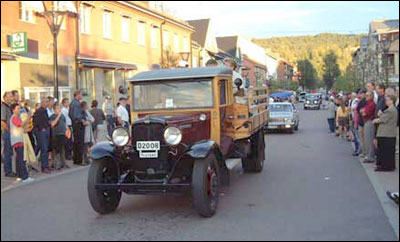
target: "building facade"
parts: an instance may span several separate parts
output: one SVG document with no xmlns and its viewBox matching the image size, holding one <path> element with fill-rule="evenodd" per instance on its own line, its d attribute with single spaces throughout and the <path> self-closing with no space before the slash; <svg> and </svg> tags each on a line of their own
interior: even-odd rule
<svg viewBox="0 0 400 242">
<path fill-rule="evenodd" d="M 293 79 L 294 73 L 293 69 L 294 71 L 293 65 L 282 59 L 281 58 L 278 62 L 277 75 L 277 80 L 280 81 L 292 81 Z"/>
<path fill-rule="evenodd" d="M 77 12 L 77 17 L 67 17 L 64 21 L 58 36 L 58 66 L 60 86 L 60 97 L 71 97 L 74 90 L 81 90 L 84 94 L 84 100 L 89 101 L 95 99 L 102 103 L 105 96 L 111 96 L 115 102 L 120 96 L 129 96 L 129 91 L 124 80 L 138 72 L 149 70 L 153 64 L 163 65 L 166 61 L 166 52 L 173 53 L 178 61 L 184 57 L 181 53 L 191 53 L 191 35 L 195 29 L 186 22 L 150 8 L 149 3 L 145 1 L 71 1 Z M 37 102 L 43 97 L 53 94 L 54 79 L 53 74 L 53 59 L 52 36 L 44 18 L 37 16 L 37 12 L 43 12 L 43 5 L 40 1 L 33 5 L 31 1 L 16 1 L 14 2 L 2 2 L 1 8 L 2 14 L 1 20 L 2 78 L 2 90 L 16 89 L 21 91 L 25 98 Z M 28 52 L 24 54 L 14 54 L 8 40 L 12 34 L 22 32 L 26 33 L 28 41 Z M 50 7 L 56 3 L 51 0 L 42 2 Z"/>
<path fill-rule="evenodd" d="M 353 60 L 356 72 L 361 82 L 365 84 L 367 81 L 382 82 L 398 86 L 399 84 L 398 54 L 399 22 L 398 20 L 375 20 L 370 23 L 368 36 L 362 37 L 360 47 L 353 55 Z"/>
<path fill-rule="evenodd" d="M 197 20 L 187 20 L 188 23 L 196 29 L 192 36 L 193 41 L 195 41 L 194 45 L 195 51 L 198 53 L 195 55 L 197 66 L 202 67 L 206 66 L 207 61 L 211 59 L 218 60 L 221 58 L 218 55 L 219 51 L 216 39 L 213 28 L 211 19 L 201 19 Z"/>
<path fill-rule="evenodd" d="M 239 64 L 241 73 L 243 77 L 248 81 L 248 85 L 255 86 L 267 86 L 267 57 L 265 53 L 265 49 L 259 46 L 248 39 L 240 36 L 227 36 L 225 37 L 217 37 L 217 41 L 219 48 L 235 58 Z"/>
</svg>

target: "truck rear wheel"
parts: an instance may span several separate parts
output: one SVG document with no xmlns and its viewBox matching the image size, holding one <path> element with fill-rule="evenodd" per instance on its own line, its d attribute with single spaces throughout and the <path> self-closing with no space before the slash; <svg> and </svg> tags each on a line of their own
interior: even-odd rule
<svg viewBox="0 0 400 242">
<path fill-rule="evenodd" d="M 117 190 L 99 190 L 95 188 L 96 184 L 107 183 L 118 183 L 119 178 L 118 177 L 117 167 L 116 167 L 115 163 L 106 159 L 102 159 L 98 160 L 94 160 L 89 170 L 88 181 L 87 186 L 89 199 L 90 203 L 94 210 L 100 214 L 107 214 L 115 211 L 119 204 L 121 197 L 121 191 Z"/>
<path fill-rule="evenodd" d="M 219 168 L 217 160 L 214 154 L 212 152 L 209 156 L 203 159 L 199 159 L 195 160 L 194 165 L 192 177 L 192 189 L 193 203 L 194 207 L 198 214 L 204 217 L 212 217 L 216 212 L 219 200 L 219 195 L 220 179 Z"/>
<path fill-rule="evenodd" d="M 262 171 L 264 166 L 265 156 L 265 144 L 264 135 L 262 131 L 260 131 L 251 137 L 251 154 L 249 154 L 246 158 L 242 160 L 242 165 L 245 172 L 254 172 L 258 173 Z"/>
</svg>

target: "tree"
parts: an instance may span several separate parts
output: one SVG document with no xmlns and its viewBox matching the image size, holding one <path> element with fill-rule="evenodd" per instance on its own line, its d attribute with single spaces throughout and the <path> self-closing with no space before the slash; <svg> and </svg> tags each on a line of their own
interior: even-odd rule
<svg viewBox="0 0 400 242">
<path fill-rule="evenodd" d="M 363 87 L 363 83 L 357 76 L 354 66 L 350 63 L 346 68 L 346 72 L 342 76 L 338 77 L 335 83 L 334 84 L 334 89 L 337 91 L 353 92 L 354 91 L 358 88 L 362 88 Z"/>
<path fill-rule="evenodd" d="M 163 69 L 167 69 L 176 67 L 178 66 L 179 58 L 169 47 L 168 49 L 164 51 L 164 55 L 162 60 L 161 61 L 161 66 Z"/>
<path fill-rule="evenodd" d="M 317 73 L 316 75 L 316 70 L 312 64 L 309 60 L 302 60 L 297 62 L 297 66 L 299 71 L 300 71 L 301 75 L 300 85 L 304 88 L 305 87 L 308 89 L 314 89 L 316 86 L 317 83 L 316 80 Z"/>
<path fill-rule="evenodd" d="M 337 77 L 341 75 L 341 74 L 338 63 L 337 62 L 337 57 L 335 53 L 331 50 L 324 56 L 323 61 L 323 73 L 324 71 L 323 77 L 327 90 L 330 90 L 334 85 L 334 83 Z"/>
</svg>

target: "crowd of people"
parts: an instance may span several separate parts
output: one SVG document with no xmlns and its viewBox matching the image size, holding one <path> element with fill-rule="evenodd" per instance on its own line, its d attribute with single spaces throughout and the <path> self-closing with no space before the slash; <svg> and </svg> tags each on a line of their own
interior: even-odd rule
<svg viewBox="0 0 400 242">
<path fill-rule="evenodd" d="M 353 93 L 348 93 L 344 95 L 331 96 L 328 108 L 329 113 L 328 121 L 330 132 L 334 134 L 342 139 L 346 139 L 353 143 L 353 155 L 361 157 L 364 163 L 376 163 L 375 172 L 395 171 L 395 165 L 396 147 L 396 138 L 398 134 L 398 130 L 399 120 L 398 116 L 399 102 L 398 97 L 399 93 L 398 88 L 387 88 L 381 83 L 377 85 L 372 82 L 368 82 L 365 89 L 360 89 Z"/>
<path fill-rule="evenodd" d="M 130 128 L 130 107 L 128 103 L 129 98 L 120 98 L 117 107 L 114 107 L 111 97 L 107 96 L 101 109 L 97 100 L 93 100 L 90 107 L 88 103 L 83 100 L 82 92 L 76 91 L 72 102 L 67 97 L 60 101 L 50 96 L 42 99 L 40 103 L 30 105 L 28 101 L 21 100 L 18 90 L 4 93 L 1 105 L 1 132 L 3 148 L 1 157 L 4 164 L 4 172 L 6 177 L 15 178 L 23 183 L 33 181 L 32 174 L 40 172 L 48 174 L 63 169 L 70 169 L 66 160 L 72 160 L 73 164 L 84 166 L 90 164 L 89 153 L 90 148 L 99 141 L 99 127 L 106 122 L 108 136 L 112 136 L 112 130 L 117 126 Z M 13 161 L 15 159 L 15 173 L 13 169 Z"/>
<path fill-rule="evenodd" d="M 368 82 L 365 89 L 359 89 L 355 92 L 344 95 L 332 95 L 328 107 L 328 122 L 330 132 L 342 139 L 346 139 L 353 144 L 353 156 L 359 156 L 365 164 L 375 164 L 375 172 L 391 172 L 395 170 L 396 166 L 396 156 L 398 156 L 399 150 L 398 138 L 399 132 L 399 89 L 395 87 L 386 88 L 382 83 L 376 85 L 374 82 Z M 398 192 L 391 192 L 387 191 L 387 196 L 398 204 L 399 200 Z"/>
</svg>

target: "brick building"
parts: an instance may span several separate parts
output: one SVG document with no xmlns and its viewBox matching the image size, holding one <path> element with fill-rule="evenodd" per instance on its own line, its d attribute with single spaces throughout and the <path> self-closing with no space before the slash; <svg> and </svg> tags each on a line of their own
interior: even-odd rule
<svg viewBox="0 0 400 242">
<path fill-rule="evenodd" d="M 148 1 L 70 1 L 76 9 L 79 17 L 67 17 L 64 21 L 58 37 L 58 63 L 60 90 L 60 97 L 71 97 L 73 90 L 78 89 L 83 91 L 85 101 L 96 99 L 101 103 L 106 95 L 113 96 L 115 101 L 121 95 L 129 95 L 118 91 L 126 88 L 124 80 L 136 72 L 148 70 L 152 64 L 161 64 L 166 50 L 170 51 L 180 59 L 182 52 L 190 52 L 191 38 L 194 28 L 184 21 L 180 20 L 151 8 Z M 1 78 L 2 90 L 19 89 L 25 98 L 37 102 L 43 97 L 53 94 L 53 44 L 49 28 L 44 18 L 40 17 L 35 13 L 43 11 L 43 3 L 50 8 L 58 1 L 46 1 L 40 2 L 26 1 L 5 2 L 1 1 L 1 50 L 2 54 L 1 67 L 2 74 Z M 24 54 L 14 54 L 8 40 L 12 34 L 25 32 L 28 40 L 28 52 Z"/>
</svg>

